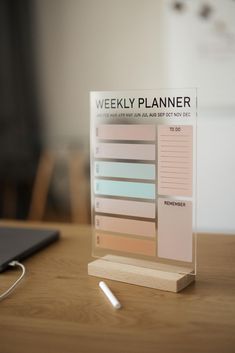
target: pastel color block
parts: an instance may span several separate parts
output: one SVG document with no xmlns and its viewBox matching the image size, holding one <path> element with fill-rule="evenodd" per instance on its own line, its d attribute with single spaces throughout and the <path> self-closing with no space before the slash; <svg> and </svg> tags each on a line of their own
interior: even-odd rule
<svg viewBox="0 0 235 353">
<path fill-rule="evenodd" d="M 96 129 L 96 134 L 97 138 L 101 139 L 116 140 L 135 140 L 144 141 L 142 140 L 150 141 L 155 140 L 156 136 L 156 127 L 153 125 L 145 125 L 137 124 L 139 125 L 131 124 L 124 124 L 126 125 L 121 124 L 115 125 L 117 124 L 102 124 L 104 125 L 99 125 Z"/>
<path fill-rule="evenodd" d="M 158 256 L 163 258 L 176 260 L 188 262 L 192 262 L 192 232 L 193 234 L 192 225 L 192 202 L 184 200 L 176 200 L 165 198 L 158 198 Z"/>
<path fill-rule="evenodd" d="M 123 236 L 108 234 L 97 231 L 95 235 L 96 239 L 96 246 L 102 248 L 119 251 L 150 256 L 155 256 L 156 250 L 156 245 L 154 240 L 143 239 L 139 239 Z"/>
<path fill-rule="evenodd" d="M 97 162 L 99 161 L 95 162 L 95 176 L 112 177 L 122 178 L 141 179 L 151 180 L 155 179 L 155 165 L 152 164 L 134 163 L 108 162 L 100 161 L 101 162 Z"/>
<path fill-rule="evenodd" d="M 155 218 L 156 210 L 155 202 L 144 202 L 129 200 L 122 200 L 116 199 L 102 198 L 96 197 L 95 200 L 95 211 L 101 213 L 114 214 L 132 216 L 137 217 L 141 217 L 154 219 Z"/>
<path fill-rule="evenodd" d="M 96 179 L 94 182 L 94 190 L 96 194 L 113 196 L 128 197 L 148 199 L 154 199 L 155 197 L 155 184 L 145 183 L 130 182 L 116 181 L 104 180 L 100 179 Z"/>
<path fill-rule="evenodd" d="M 143 221 L 129 219 L 112 217 L 103 216 L 97 215 L 95 218 L 95 225 L 96 229 L 106 231 L 112 232 L 129 234 L 142 236 L 149 237 L 154 237 L 156 232 L 155 229 L 155 222 Z"/>
<path fill-rule="evenodd" d="M 95 147 L 95 149 L 94 154 L 95 158 L 103 158 L 122 159 L 145 160 L 155 160 L 156 154 L 156 148 L 155 144 L 133 144 L 111 143 L 97 143 Z"/>
</svg>

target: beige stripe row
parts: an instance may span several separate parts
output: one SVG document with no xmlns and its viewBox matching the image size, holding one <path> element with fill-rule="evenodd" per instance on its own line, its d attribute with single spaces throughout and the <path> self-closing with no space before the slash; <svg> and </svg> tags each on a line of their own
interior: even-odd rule
<svg viewBox="0 0 235 353">
<path fill-rule="evenodd" d="M 102 213 L 115 214 L 131 216 L 149 218 L 155 218 L 155 214 L 156 210 L 155 203 L 151 202 L 132 201 L 126 200 L 113 199 L 105 198 L 97 198 L 99 197 L 95 198 L 95 211 L 98 212 Z"/>
<path fill-rule="evenodd" d="M 95 225 L 96 229 L 101 230 L 119 233 L 123 233 L 142 236 L 149 237 L 154 237 L 155 235 L 155 222 L 151 222 L 120 218 L 101 216 L 96 216 L 95 219 Z"/>
</svg>

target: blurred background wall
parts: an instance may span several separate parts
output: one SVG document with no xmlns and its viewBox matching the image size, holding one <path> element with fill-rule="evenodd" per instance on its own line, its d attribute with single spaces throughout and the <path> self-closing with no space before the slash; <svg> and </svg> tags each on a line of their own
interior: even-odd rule
<svg viewBox="0 0 235 353">
<path fill-rule="evenodd" d="M 147 0 L 149 1 L 131 0 L 126 1 L 94 0 L 37 0 L 36 4 L 38 45 L 38 51 L 37 55 L 40 73 L 39 77 L 41 89 L 41 95 L 48 136 L 47 143 L 51 143 L 60 138 L 80 139 L 87 145 L 89 136 L 89 91 L 94 90 L 119 90 L 131 88 L 154 88 L 163 84 L 164 80 L 164 62 L 162 45 L 164 41 L 162 21 L 162 1 Z"/>
<path fill-rule="evenodd" d="M 34 53 L 34 41 L 33 37 L 34 29 L 34 20 L 32 14 L 32 7 L 30 1 L 12 1 L 2 0 L 0 3 L 0 217 L 9 217 L 26 218 L 28 214 L 28 209 L 31 198 L 31 191 L 35 177 L 42 144 L 41 137 L 41 129 L 38 98 L 39 94 L 36 75 L 37 70 Z"/>
<path fill-rule="evenodd" d="M 52 165 L 41 169 L 41 175 L 49 175 L 50 185 L 40 186 L 49 197 L 52 207 L 57 210 L 56 217 L 60 220 L 71 220 L 71 203 L 76 206 L 76 176 L 78 172 L 81 184 L 89 181 L 89 90 L 115 90 L 172 87 L 198 87 L 199 114 L 198 123 L 198 230 L 235 233 L 235 222 L 233 201 L 235 197 L 234 177 L 235 173 L 235 143 L 233 138 L 235 130 L 235 97 L 234 93 L 235 71 L 235 4 L 233 0 L 196 1 L 178 0 L 118 0 L 33 0 L 31 9 L 33 48 L 35 55 L 38 109 L 40 118 L 42 150 L 48 152 L 41 161 L 41 166 Z M 42 218 L 50 220 L 55 216 L 47 212 Z M 89 195 L 88 188 L 83 188 L 85 194 L 82 199 Z M 79 168 L 83 168 L 85 172 L 79 174 Z M 83 219 L 74 217 L 74 221 Z"/>
<path fill-rule="evenodd" d="M 235 129 L 235 2 L 231 0 L 193 1 L 168 1 L 163 1 L 164 6 L 165 60 L 165 64 L 167 68 L 167 86 L 182 87 L 198 87 L 199 114 L 198 119 L 198 166 L 197 170 L 198 180 L 198 224 L 199 230 L 234 233 L 235 227 L 235 208 L 234 204 L 235 194 L 234 178 L 235 174 L 235 143 L 234 139 Z M 171 10 L 173 5 L 174 11 Z"/>
</svg>

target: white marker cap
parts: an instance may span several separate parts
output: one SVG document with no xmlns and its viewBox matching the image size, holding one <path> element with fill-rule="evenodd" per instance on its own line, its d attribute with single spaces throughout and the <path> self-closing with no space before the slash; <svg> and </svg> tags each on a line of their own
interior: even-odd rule
<svg viewBox="0 0 235 353">
<path fill-rule="evenodd" d="M 121 307 L 121 305 L 117 298 L 116 298 L 104 281 L 100 281 L 102 282 L 99 282 L 99 286 L 107 297 L 115 309 L 120 309 Z"/>
</svg>

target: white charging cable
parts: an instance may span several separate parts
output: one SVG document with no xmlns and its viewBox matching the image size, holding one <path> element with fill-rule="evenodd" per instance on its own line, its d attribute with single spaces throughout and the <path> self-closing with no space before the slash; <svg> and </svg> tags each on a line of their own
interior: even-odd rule
<svg viewBox="0 0 235 353">
<path fill-rule="evenodd" d="M 21 281 L 25 275 L 26 271 L 25 266 L 17 261 L 13 261 L 9 263 L 9 266 L 16 267 L 17 267 L 21 268 L 22 272 L 19 278 L 7 289 L 4 293 L 0 294 L 0 300 L 1 300 L 7 297 L 16 287 Z"/>
</svg>

